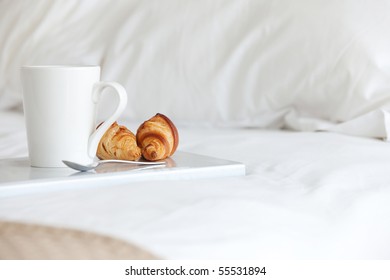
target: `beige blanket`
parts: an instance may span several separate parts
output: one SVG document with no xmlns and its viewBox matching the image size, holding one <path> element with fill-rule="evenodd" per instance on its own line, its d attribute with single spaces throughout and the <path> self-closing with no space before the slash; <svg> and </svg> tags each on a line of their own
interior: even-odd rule
<svg viewBox="0 0 390 280">
<path fill-rule="evenodd" d="M 70 229 L 45 226 L 34 224 L 28 224 L 6 221 L 0 221 L 0 259 L 16 260 L 23 259 L 52 259 L 63 260 L 86 259 L 157 259 L 152 254 L 134 245 L 118 239 L 93 233 Z"/>
</svg>

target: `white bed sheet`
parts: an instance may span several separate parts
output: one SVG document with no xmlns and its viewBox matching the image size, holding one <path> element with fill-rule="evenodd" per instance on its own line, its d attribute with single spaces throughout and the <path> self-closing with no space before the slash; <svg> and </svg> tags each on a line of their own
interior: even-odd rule
<svg viewBox="0 0 390 280">
<path fill-rule="evenodd" d="M 68 227 L 106 234 L 138 244 L 163 258 L 174 259 L 329 259 L 390 259 L 390 148 L 388 143 L 373 139 L 359 138 L 325 132 L 315 133 L 245 129 L 217 129 L 180 127 L 181 138 L 180 150 L 218 157 L 242 162 L 247 165 L 247 176 L 241 177 L 200 180 L 139 182 L 129 184 L 34 193 L 0 196 L 0 219 L 29 222 Z M 0 124 L 0 158 L 26 155 L 27 151 L 23 119 L 19 114 L 1 113 Z"/>
</svg>

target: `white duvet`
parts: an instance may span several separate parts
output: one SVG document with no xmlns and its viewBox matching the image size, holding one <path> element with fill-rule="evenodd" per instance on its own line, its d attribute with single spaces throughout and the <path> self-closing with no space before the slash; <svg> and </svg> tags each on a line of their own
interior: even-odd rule
<svg viewBox="0 0 390 280">
<path fill-rule="evenodd" d="M 182 124 L 212 125 L 222 127 L 288 128 L 300 131 L 327 130 L 368 137 L 388 138 L 390 129 L 389 115 L 390 109 L 390 37 L 386 35 L 390 27 L 390 1 L 376 0 L 374 4 L 364 0 L 292 0 L 287 3 L 283 0 L 151 0 L 85 1 L 73 0 L 63 1 L 41 0 L 30 1 L 16 0 L 2 0 L 0 6 L 0 108 L 21 107 L 20 69 L 21 65 L 58 64 L 93 64 L 102 66 L 102 79 L 120 82 L 126 88 L 129 101 L 125 116 L 140 122 L 161 111 Z M 105 111 L 115 107 L 115 101 L 107 100 L 103 104 Z"/>
<path fill-rule="evenodd" d="M 77 188 L 27 193 L 0 193 L 0 219 L 12 220 L 75 228 L 109 235 L 138 244 L 163 258 L 174 259 L 315 259 L 319 258 L 390 259 L 390 174 L 389 170 L 390 150 L 387 144 L 378 140 L 359 138 L 326 132 L 318 133 L 261 130 L 257 129 L 202 129 L 180 127 L 181 142 L 178 150 L 193 152 L 243 162 L 247 167 L 247 176 L 240 177 L 199 180 L 141 182 L 95 188 Z M 0 120 L 0 157 L 27 156 L 27 151 L 23 119 L 20 115 L 2 113 Z"/>
</svg>

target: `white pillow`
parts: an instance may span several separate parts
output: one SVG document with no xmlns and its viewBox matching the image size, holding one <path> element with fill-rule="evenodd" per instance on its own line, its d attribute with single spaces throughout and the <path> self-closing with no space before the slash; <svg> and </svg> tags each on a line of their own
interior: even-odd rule
<svg viewBox="0 0 390 280">
<path fill-rule="evenodd" d="M 387 137 L 383 115 L 389 107 L 390 95 L 390 38 L 387 34 L 390 27 L 390 2 L 385 0 L 372 2 L 360 0 L 297 0 L 293 1 L 263 0 L 183 1 L 179 0 L 123 1 L 63 1 L 40 0 L 32 2 L 26 1 L 0 1 L 0 46 L 1 108 L 20 105 L 19 67 L 23 64 L 98 64 L 102 66 L 102 79 L 118 81 L 126 87 L 129 97 L 129 105 L 123 118 L 142 121 L 158 112 L 168 114 L 176 123 L 185 124 L 279 128 L 285 127 L 300 130 L 331 130 L 372 137 Z M 348 129 L 348 122 L 356 122 L 357 118 L 363 129 Z M 373 126 L 382 128 L 371 131 Z"/>
</svg>

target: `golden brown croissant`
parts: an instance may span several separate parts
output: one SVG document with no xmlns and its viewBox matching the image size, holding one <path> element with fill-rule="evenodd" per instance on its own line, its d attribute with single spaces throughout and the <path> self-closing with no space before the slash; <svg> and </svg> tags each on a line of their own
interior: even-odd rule
<svg viewBox="0 0 390 280">
<path fill-rule="evenodd" d="M 137 146 L 136 139 L 135 135 L 129 130 L 124 126 L 118 125 L 116 121 L 111 126 L 106 132 L 101 139 L 99 143 L 97 151 L 97 155 L 99 159 L 109 159 L 132 160 L 138 160 L 141 156 L 141 149 Z"/>
<path fill-rule="evenodd" d="M 147 160 L 152 161 L 156 161 L 164 159 L 172 155 L 176 151 L 179 141 L 179 137 L 177 129 L 169 118 L 162 114 L 158 113 L 153 117 L 142 124 L 138 129 L 136 134 L 137 144 L 141 148 L 142 156 Z"/>
</svg>

